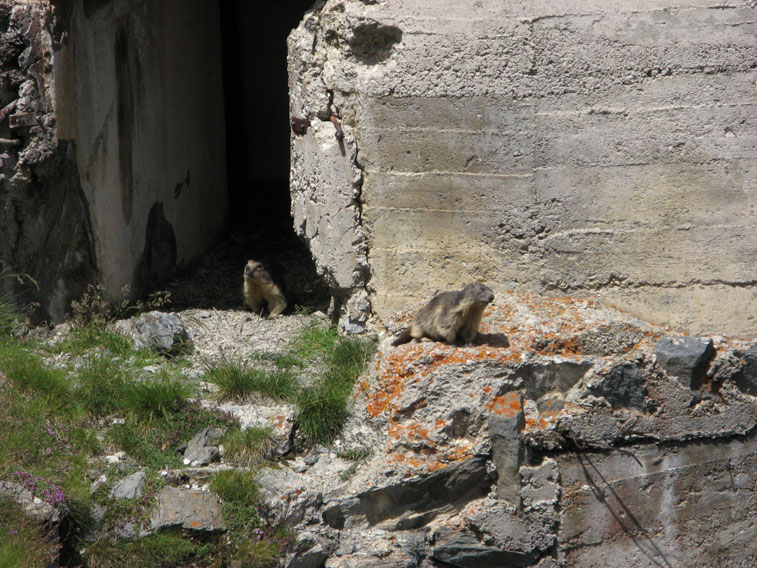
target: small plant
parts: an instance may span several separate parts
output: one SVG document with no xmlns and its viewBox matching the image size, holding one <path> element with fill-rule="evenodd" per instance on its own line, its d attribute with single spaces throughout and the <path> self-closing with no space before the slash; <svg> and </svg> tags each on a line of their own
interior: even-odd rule
<svg viewBox="0 0 757 568">
<path fill-rule="evenodd" d="M 170 302 L 170 293 L 166 291 L 153 292 L 146 301 L 138 300 L 132 303 L 130 289 L 128 285 L 121 288 L 118 298 L 113 300 L 108 299 L 104 287 L 100 284 L 88 286 L 86 291 L 79 300 L 71 302 L 72 312 L 70 319 L 73 326 L 79 328 L 91 326 L 100 327 L 110 322 L 142 313 L 147 311 L 156 309 Z"/>
<path fill-rule="evenodd" d="M 66 502 L 66 498 L 63 489 L 59 486 L 42 477 L 34 475 L 25 471 L 17 471 L 12 476 L 13 480 L 31 492 L 34 497 L 37 497 L 52 506 L 58 506 Z"/>
<path fill-rule="evenodd" d="M 352 461 L 362 461 L 368 458 L 372 453 L 371 449 L 364 447 L 355 448 L 344 451 L 337 454 L 340 458 Z"/>
<path fill-rule="evenodd" d="M 225 399 L 242 399 L 254 392 L 258 392 L 279 400 L 291 399 L 296 390 L 297 381 L 293 373 L 288 369 L 273 370 L 255 369 L 246 367 L 239 360 L 228 360 L 218 365 L 209 367 L 206 371 L 207 380 L 219 386 Z"/>
<path fill-rule="evenodd" d="M 351 464 L 348 468 L 340 472 L 339 477 L 341 481 L 346 481 L 352 477 L 357 471 L 357 464 Z"/>
<path fill-rule="evenodd" d="M 17 308 L 9 294 L 0 294 L 0 341 L 12 337 L 18 328 L 21 317 L 20 310 Z M 0 259 L 0 282 L 7 279 L 16 280 L 19 285 L 29 284 L 38 290 L 39 287 L 36 281 L 30 276 L 26 274 L 19 274 L 11 272 L 8 266 Z"/>
<path fill-rule="evenodd" d="M 185 405 L 185 399 L 191 394 L 189 388 L 183 383 L 168 379 L 166 375 L 146 381 L 140 382 L 128 389 L 126 393 L 125 406 L 127 411 L 133 413 L 139 420 L 151 420 L 157 418 L 164 418 L 172 413 L 179 413 Z"/>
<path fill-rule="evenodd" d="M 268 458 L 274 446 L 273 435 L 271 428 L 259 428 L 254 427 L 246 429 L 232 428 L 225 436 L 223 442 L 225 450 L 225 460 L 249 467 L 258 465 L 263 461 Z"/>
</svg>

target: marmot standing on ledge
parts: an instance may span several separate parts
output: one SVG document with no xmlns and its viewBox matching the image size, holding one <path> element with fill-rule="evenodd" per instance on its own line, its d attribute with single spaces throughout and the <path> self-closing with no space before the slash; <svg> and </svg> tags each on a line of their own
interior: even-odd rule
<svg viewBox="0 0 757 568">
<path fill-rule="evenodd" d="M 493 301 L 494 295 L 491 289 L 479 282 L 475 282 L 458 291 L 449 291 L 438 294 L 419 310 L 413 321 L 412 326 L 402 331 L 391 344 L 395 346 L 408 342 L 414 338 L 418 339 L 425 337 L 449 343 L 471 343 L 478 333 L 483 312 L 487 305 Z"/>
<path fill-rule="evenodd" d="M 245 304 L 251 308 L 253 312 L 262 315 L 263 308 L 267 307 L 268 313 L 268 319 L 274 318 L 281 314 L 287 307 L 287 301 L 281 290 L 275 283 L 262 263 L 250 259 L 244 269 L 244 281 L 243 292 Z"/>
</svg>

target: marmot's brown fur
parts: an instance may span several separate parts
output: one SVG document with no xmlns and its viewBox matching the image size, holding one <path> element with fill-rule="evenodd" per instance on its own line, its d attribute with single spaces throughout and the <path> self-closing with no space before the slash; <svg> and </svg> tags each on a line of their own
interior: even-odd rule
<svg viewBox="0 0 757 568">
<path fill-rule="evenodd" d="M 244 281 L 243 292 L 245 304 L 258 314 L 262 315 L 264 308 L 267 308 L 269 319 L 276 317 L 282 313 L 287 307 L 287 301 L 281 290 L 275 283 L 262 263 L 250 259 L 244 269 Z"/>
<path fill-rule="evenodd" d="M 450 291 L 437 294 L 424 306 L 417 313 L 410 328 L 404 329 L 392 344 L 396 346 L 408 342 L 414 338 L 419 339 L 424 337 L 449 343 L 471 343 L 477 335 L 483 312 L 487 305 L 493 301 L 494 295 L 491 289 L 479 282 L 475 282 L 458 291 Z"/>
</svg>

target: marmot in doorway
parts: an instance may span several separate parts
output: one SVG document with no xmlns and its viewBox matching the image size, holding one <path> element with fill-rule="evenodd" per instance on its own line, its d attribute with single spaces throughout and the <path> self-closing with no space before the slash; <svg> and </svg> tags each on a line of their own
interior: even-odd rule
<svg viewBox="0 0 757 568">
<path fill-rule="evenodd" d="M 262 315 L 264 307 L 268 312 L 268 319 L 276 317 L 282 313 L 287 307 L 287 302 L 283 293 L 273 280 L 271 276 L 262 263 L 250 259 L 244 269 L 244 284 L 243 289 L 244 303 L 251 308 L 253 312 Z"/>
<path fill-rule="evenodd" d="M 395 346 L 408 342 L 414 338 L 419 339 L 424 337 L 449 343 L 471 343 L 476 336 L 478 332 L 483 312 L 487 305 L 493 301 L 494 295 L 491 289 L 479 282 L 475 282 L 458 291 L 450 291 L 437 294 L 424 306 L 417 313 L 410 328 L 403 330 L 400 334 L 391 344 Z"/>
</svg>

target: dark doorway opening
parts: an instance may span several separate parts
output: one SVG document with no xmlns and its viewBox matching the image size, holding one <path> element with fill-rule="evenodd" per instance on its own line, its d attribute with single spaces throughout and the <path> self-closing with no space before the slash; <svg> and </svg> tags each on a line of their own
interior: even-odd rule
<svg viewBox="0 0 757 568">
<path fill-rule="evenodd" d="M 228 193 L 230 216 L 229 237 L 210 253 L 191 277 L 196 283 L 207 279 L 207 285 L 193 292 L 184 286 L 172 287 L 174 307 L 211 307 L 231 309 L 241 307 L 242 270 L 248 259 L 256 259 L 266 264 L 285 287 L 289 305 L 325 310 L 330 300 L 327 286 L 318 278 L 310 252 L 294 233 L 290 209 L 289 182 L 290 160 L 289 146 L 290 138 L 287 60 L 287 35 L 296 27 L 313 4 L 313 0 L 267 0 L 259 3 L 246 0 L 219 0 L 223 65 Z"/>
<path fill-rule="evenodd" d="M 286 40 L 290 31 L 298 25 L 304 14 L 313 4 L 313 0 L 299 0 L 252 2 L 248 0 L 220 0 L 227 139 L 227 156 L 231 225 L 234 232 L 249 232 L 255 224 L 267 225 L 273 221 L 289 222 L 289 140 L 287 54 Z"/>
</svg>

